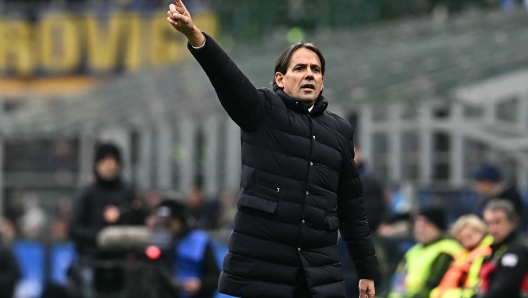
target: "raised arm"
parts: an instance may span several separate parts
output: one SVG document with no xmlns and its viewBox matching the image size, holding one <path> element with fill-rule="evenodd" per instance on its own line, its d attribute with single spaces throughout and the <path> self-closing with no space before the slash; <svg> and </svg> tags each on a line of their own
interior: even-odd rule
<svg viewBox="0 0 528 298">
<path fill-rule="evenodd" d="M 185 36 L 188 40 L 188 47 L 192 54 L 200 64 L 209 78 L 215 90 L 222 105 L 232 119 L 245 131 L 253 131 L 257 129 L 268 104 L 266 97 L 259 93 L 257 90 L 229 57 L 211 37 L 201 32 L 194 24 L 190 14 L 181 0 L 176 0 L 176 4 L 171 4 L 169 8 L 167 20 L 174 28 Z"/>
</svg>

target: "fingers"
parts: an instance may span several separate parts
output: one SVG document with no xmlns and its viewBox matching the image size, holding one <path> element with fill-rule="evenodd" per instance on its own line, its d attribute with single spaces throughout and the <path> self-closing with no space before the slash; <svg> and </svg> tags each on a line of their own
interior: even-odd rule
<svg viewBox="0 0 528 298">
<path fill-rule="evenodd" d="M 182 8 L 185 9 L 186 9 L 186 8 L 183 2 L 181 1 L 183 0 L 175 0 L 175 2 L 177 6 Z"/>
<path fill-rule="evenodd" d="M 172 19 L 177 22 L 180 23 L 181 21 L 181 23 L 186 25 L 190 23 L 190 18 L 187 17 L 181 14 L 177 13 L 176 13 L 172 15 Z"/>
<path fill-rule="evenodd" d="M 178 13 L 174 13 L 168 12 L 168 15 L 167 20 L 170 24 L 174 26 L 183 25 L 189 25 L 190 23 L 190 18 L 189 18 Z"/>
<path fill-rule="evenodd" d="M 360 287 L 360 293 L 359 297 L 367 297 L 366 288 L 364 287 Z"/>
<path fill-rule="evenodd" d="M 177 26 L 177 22 L 172 19 L 171 17 L 167 17 L 167 20 L 171 25 L 176 26 Z"/>
<path fill-rule="evenodd" d="M 169 11 L 172 13 L 176 13 L 176 12 L 180 13 L 179 12 L 176 5 L 172 4 L 169 5 Z"/>
<path fill-rule="evenodd" d="M 179 12 L 182 14 L 184 14 L 187 10 L 185 6 L 181 0 L 175 0 L 175 2 Z"/>
</svg>

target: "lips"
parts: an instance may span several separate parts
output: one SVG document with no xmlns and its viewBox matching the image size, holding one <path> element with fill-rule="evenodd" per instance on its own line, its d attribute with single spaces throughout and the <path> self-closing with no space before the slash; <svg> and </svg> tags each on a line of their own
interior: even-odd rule
<svg viewBox="0 0 528 298">
<path fill-rule="evenodd" d="M 303 84 L 302 86 L 301 84 L 301 89 L 306 90 L 315 90 L 315 86 L 312 84 Z"/>
</svg>

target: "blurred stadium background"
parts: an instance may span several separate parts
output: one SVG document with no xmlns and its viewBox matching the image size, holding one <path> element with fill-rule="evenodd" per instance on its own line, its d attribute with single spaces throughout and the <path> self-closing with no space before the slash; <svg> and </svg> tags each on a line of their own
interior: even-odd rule
<svg viewBox="0 0 528 298">
<path fill-rule="evenodd" d="M 75 189 L 91 181 L 94 145 L 99 141 L 112 141 L 120 145 L 125 157 L 124 175 L 143 196 L 155 190 L 174 190 L 186 196 L 199 184 L 208 202 L 220 204 L 227 220 L 209 227 L 219 243 L 224 243 L 235 202 L 232 198 L 238 191 L 240 168 L 239 130 L 224 113 L 204 73 L 186 50 L 186 43 L 165 21 L 168 0 L 2 0 L 0 6 L 0 209 L 2 232 L 19 245 L 21 259 L 31 255 L 24 265 L 26 283 L 20 286 L 19 297 L 30 297 L 48 280 L 55 277 L 44 248 L 67 242 L 67 222 Z M 470 188 L 471 172 L 482 163 L 491 162 L 498 164 L 524 195 L 528 191 L 528 1 L 506 0 L 209 0 L 186 0 L 186 4 L 201 29 L 215 37 L 256 86 L 268 86 L 273 76 L 273 65 L 281 50 L 292 42 L 303 40 L 312 41 L 321 48 L 327 59 L 325 95 L 330 101 L 330 109 L 350 120 L 357 129 L 356 140 L 373 172 L 386 187 L 390 207 L 397 198 L 404 197 L 402 210 L 413 210 L 422 205 L 439 204 L 447 207 L 451 220 L 471 210 L 476 199 Z"/>
</svg>

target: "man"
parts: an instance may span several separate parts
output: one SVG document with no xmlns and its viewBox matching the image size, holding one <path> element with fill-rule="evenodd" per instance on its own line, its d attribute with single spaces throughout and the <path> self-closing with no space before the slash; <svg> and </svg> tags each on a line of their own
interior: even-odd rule
<svg viewBox="0 0 528 298">
<path fill-rule="evenodd" d="M 375 234 L 385 215 L 386 209 L 385 191 L 373 173 L 369 169 L 364 160 L 362 151 L 356 147 L 354 159 L 358 169 L 363 186 L 363 198 L 365 202 L 365 208 L 367 216 L 367 219 L 371 233 Z"/>
<path fill-rule="evenodd" d="M 89 266 L 90 261 L 97 257 L 97 253 L 96 240 L 99 233 L 103 228 L 111 225 L 126 224 L 126 216 L 122 213 L 130 211 L 134 195 L 130 187 L 124 184 L 120 178 L 121 164 L 121 155 L 119 150 L 114 144 L 102 144 L 97 148 L 95 158 L 94 166 L 95 182 L 85 187 L 74 201 L 70 226 L 70 235 L 75 243 L 76 249 L 79 255 L 81 280 L 82 280 L 84 297 L 91 297 L 91 283 L 93 279 L 93 271 Z"/>
<path fill-rule="evenodd" d="M 162 202 L 158 208 L 157 216 L 162 226 L 170 231 L 174 240 L 174 247 L 171 251 L 175 255 L 170 259 L 175 260 L 173 268 L 173 277 L 179 286 L 180 298 L 204 298 L 213 297 L 217 287 L 219 272 L 210 238 L 206 233 L 200 230 L 193 229 L 189 224 L 189 215 L 184 205 L 173 200 L 166 200 Z"/>
<path fill-rule="evenodd" d="M 484 219 L 488 226 L 489 233 L 493 236 L 494 240 L 491 246 L 492 250 L 491 256 L 485 260 L 480 271 L 481 284 L 479 290 L 478 298 L 502 298 L 502 297 L 515 298 L 528 297 L 528 241 L 517 229 L 517 215 L 513 206 L 510 202 L 503 200 L 491 200 L 484 210 Z"/>
<path fill-rule="evenodd" d="M 325 61 L 320 51 L 313 44 L 301 43 L 290 46 L 279 57 L 275 69 L 273 89 L 256 89 L 212 38 L 198 29 L 181 0 L 177 0 L 177 5 L 171 5 L 167 20 L 189 40 L 188 48 L 207 74 L 224 108 L 242 131 L 242 160 L 241 195 L 238 202 L 238 210 L 219 282 L 219 292 L 239 297 L 346 297 L 337 245 L 338 227 L 357 268 L 361 298 L 374 296 L 374 279 L 378 274 L 377 262 L 363 206 L 361 181 L 354 162 L 353 131 L 349 123 L 327 110 L 328 103 L 322 95 Z"/>
<path fill-rule="evenodd" d="M 417 244 L 408 251 L 399 265 L 396 273 L 393 279 L 393 287 L 388 298 L 429 298 L 431 291 L 437 287 L 453 261 L 455 256 L 461 249 L 460 245 L 453 239 L 444 238 L 444 235 L 447 228 L 446 218 L 444 210 L 436 207 L 431 207 L 421 210 L 415 218 L 414 229 L 414 234 Z"/>
<path fill-rule="evenodd" d="M 475 208 L 474 213 L 481 217 L 486 205 L 491 199 L 502 199 L 510 201 L 517 211 L 519 218 L 522 218 L 523 214 L 523 206 L 521 198 L 518 192 L 514 187 L 514 186 L 504 180 L 500 171 L 496 166 L 489 164 L 485 164 L 476 170 L 473 174 L 473 188 L 480 197 L 481 199 Z"/>
</svg>

